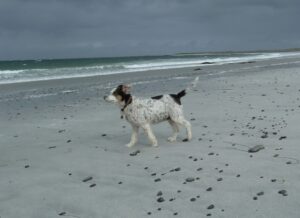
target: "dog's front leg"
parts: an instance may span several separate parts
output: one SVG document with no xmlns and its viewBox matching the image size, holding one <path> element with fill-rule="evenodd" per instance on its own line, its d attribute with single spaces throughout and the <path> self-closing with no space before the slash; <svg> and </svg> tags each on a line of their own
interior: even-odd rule
<svg viewBox="0 0 300 218">
<path fill-rule="evenodd" d="M 131 147 L 135 145 L 138 139 L 138 133 L 139 127 L 135 125 L 132 124 L 132 133 L 130 142 L 127 144 L 126 145 L 127 147 Z"/>
<path fill-rule="evenodd" d="M 152 131 L 150 124 L 146 124 L 142 126 L 142 127 L 146 133 L 150 142 L 152 146 L 156 147 L 158 146 L 156 137 L 155 136 Z"/>
</svg>

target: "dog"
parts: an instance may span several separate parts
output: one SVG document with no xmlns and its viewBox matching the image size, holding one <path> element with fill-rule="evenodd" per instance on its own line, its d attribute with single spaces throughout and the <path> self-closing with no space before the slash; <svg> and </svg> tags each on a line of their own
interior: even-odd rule
<svg viewBox="0 0 300 218">
<path fill-rule="evenodd" d="M 104 100 L 108 102 L 115 103 L 120 107 L 122 116 L 130 123 L 133 129 L 130 142 L 125 146 L 132 147 L 137 143 L 138 139 L 138 132 L 140 128 L 144 130 L 147 135 L 151 145 L 155 147 L 158 146 L 157 140 L 155 136 L 150 125 L 165 121 L 168 121 L 171 126 L 173 130 L 173 133 L 168 139 L 169 142 L 174 142 L 177 140 L 177 136 L 179 132 L 179 126 L 185 127 L 186 129 L 187 138 L 182 141 L 190 141 L 192 138 L 192 133 L 191 126 L 190 122 L 185 119 L 183 111 L 183 107 L 181 103 L 181 99 L 191 88 L 195 88 L 199 78 L 197 76 L 190 86 L 176 94 L 168 94 L 160 95 L 149 98 L 140 98 L 130 95 L 130 85 L 120 85 L 116 88 L 114 88 L 108 96 L 104 96 Z"/>
</svg>

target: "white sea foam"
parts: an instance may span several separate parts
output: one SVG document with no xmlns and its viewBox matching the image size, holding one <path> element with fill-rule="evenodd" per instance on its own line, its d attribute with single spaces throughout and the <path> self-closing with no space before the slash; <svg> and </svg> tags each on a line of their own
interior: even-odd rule
<svg viewBox="0 0 300 218">
<path fill-rule="evenodd" d="M 179 58 L 174 58 L 171 56 L 168 58 L 152 59 L 146 60 L 140 59 L 128 61 L 122 61 L 115 63 L 90 66 L 69 67 L 65 67 L 42 69 L 32 69 L 10 70 L 0 70 L 0 84 L 47 80 L 83 77 L 102 75 L 107 75 L 124 73 L 166 69 L 174 69 L 188 67 L 197 67 L 205 65 L 220 65 L 230 63 L 235 63 L 242 62 L 263 60 L 267 59 L 284 57 L 300 55 L 300 52 L 294 52 L 282 53 L 276 52 L 278 53 L 250 53 L 248 54 L 244 53 L 240 56 L 234 55 L 236 56 L 210 57 L 205 56 L 187 57 L 183 56 Z"/>
</svg>

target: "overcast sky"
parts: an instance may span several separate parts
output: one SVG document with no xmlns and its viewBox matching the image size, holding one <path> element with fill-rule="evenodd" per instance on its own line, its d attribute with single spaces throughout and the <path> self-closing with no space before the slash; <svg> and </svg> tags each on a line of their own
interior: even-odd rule
<svg viewBox="0 0 300 218">
<path fill-rule="evenodd" d="M 0 60 L 17 59 L 94 57 L 140 55 L 169 54 L 181 52 L 270 49 L 300 47 L 300 0 L 0 0 Z"/>
</svg>

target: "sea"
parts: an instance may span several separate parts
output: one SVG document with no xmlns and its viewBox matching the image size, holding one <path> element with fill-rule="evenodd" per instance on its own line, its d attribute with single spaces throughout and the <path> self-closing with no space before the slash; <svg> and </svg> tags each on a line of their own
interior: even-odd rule
<svg viewBox="0 0 300 218">
<path fill-rule="evenodd" d="M 147 71 L 163 69 L 169 69 L 191 67 L 197 67 L 207 65 L 220 65 L 230 63 L 247 62 L 281 57 L 294 55 L 300 53 L 288 52 L 223 52 L 221 53 L 184 53 L 171 55 L 153 56 L 118 57 L 96 58 L 61 59 L 47 59 L 25 60 L 20 60 L 0 61 L 0 84 L 27 82 L 32 81 L 49 80 L 65 78 L 84 77 L 100 75 L 119 74 L 123 73 Z"/>
</svg>

